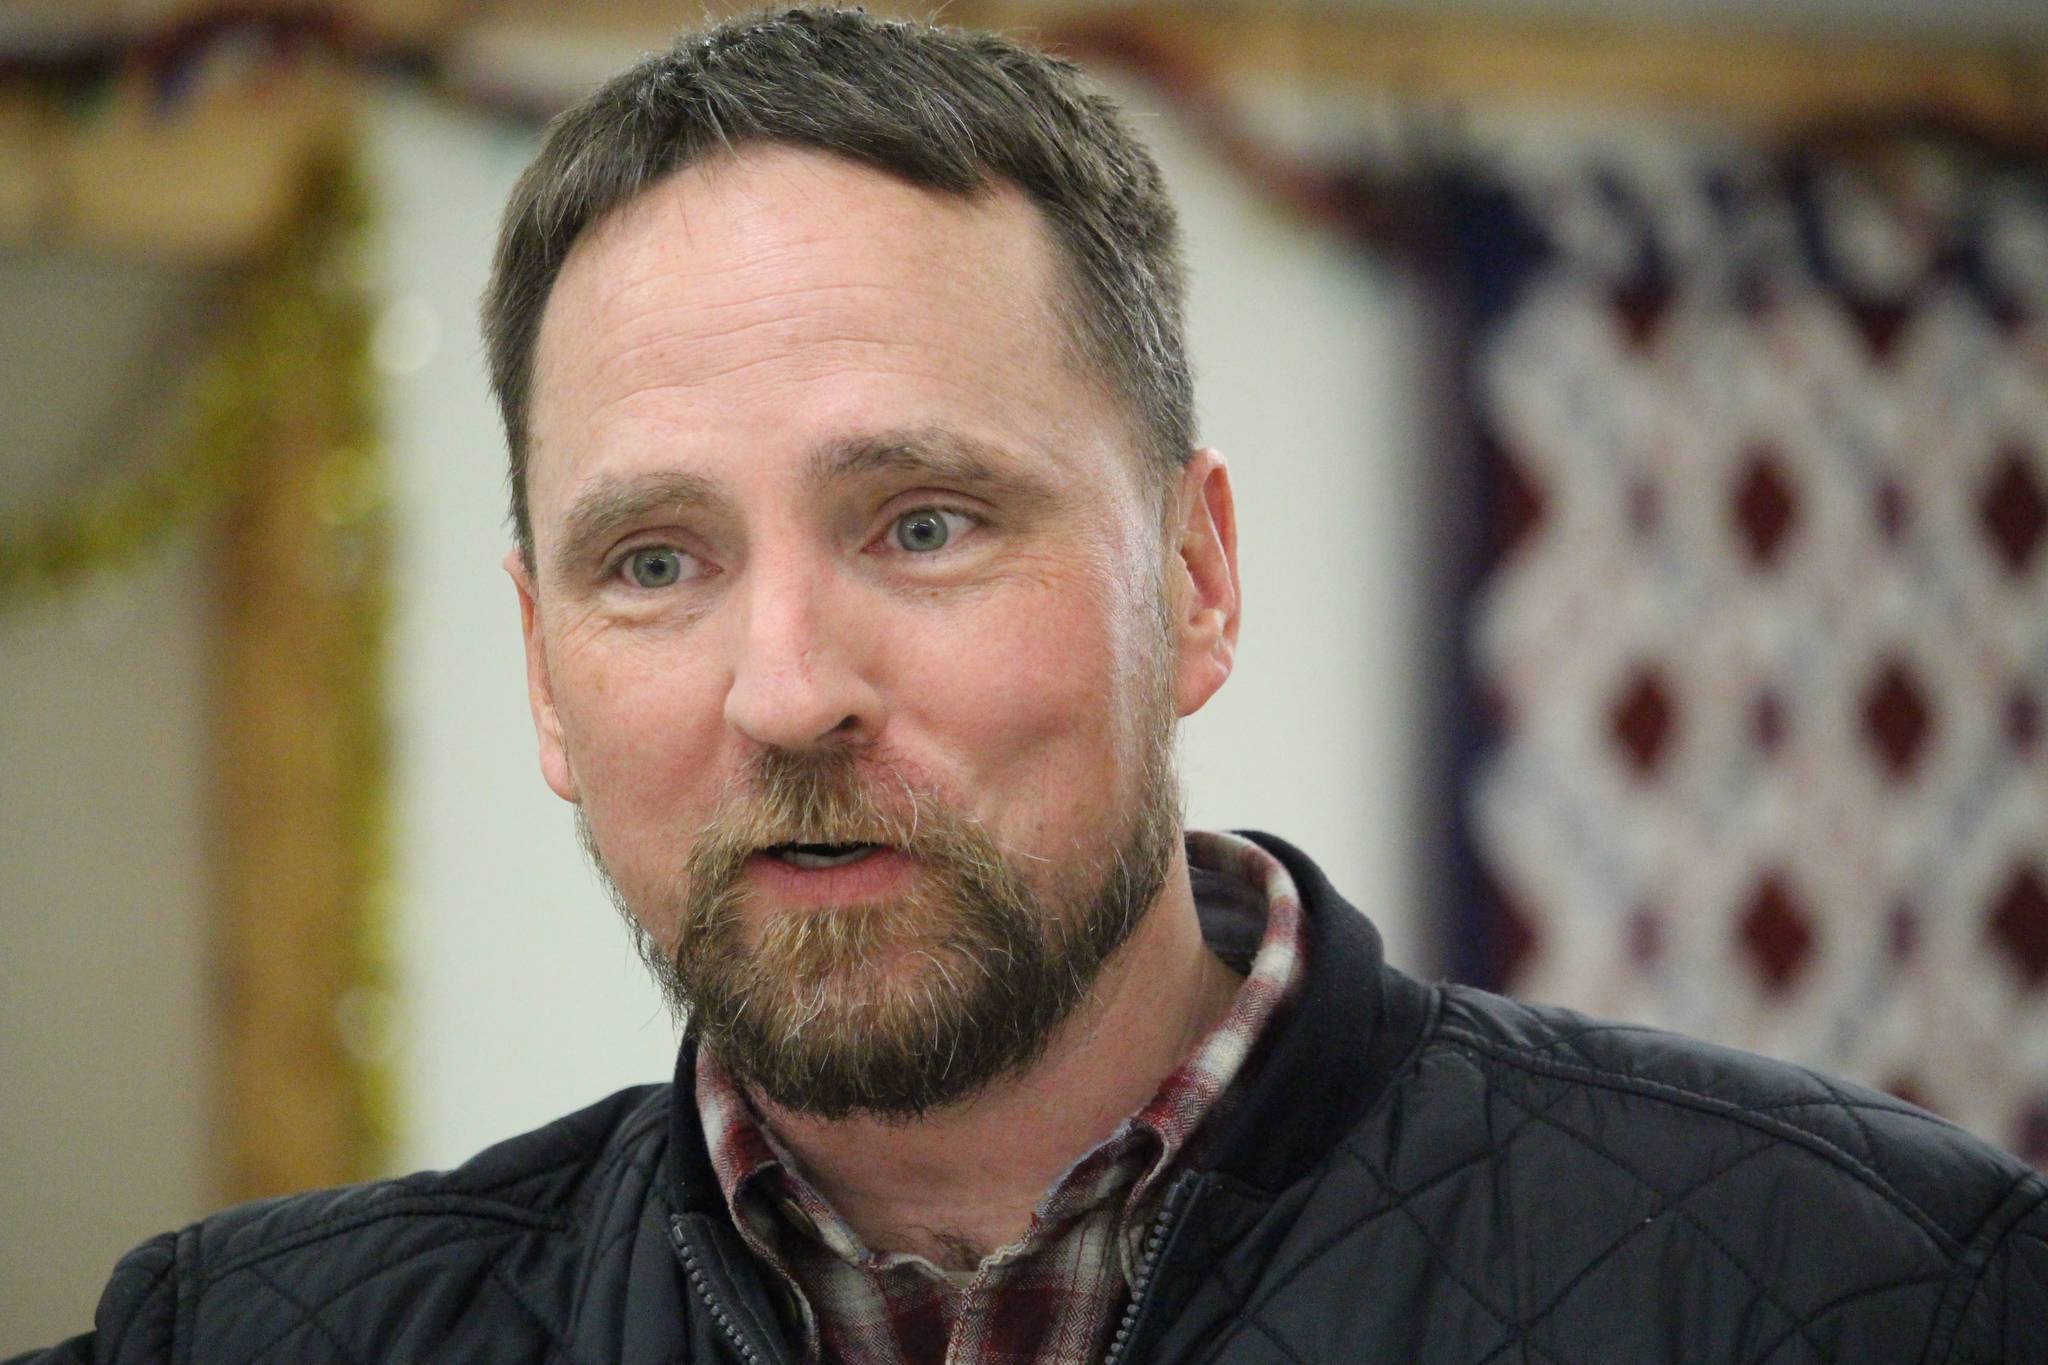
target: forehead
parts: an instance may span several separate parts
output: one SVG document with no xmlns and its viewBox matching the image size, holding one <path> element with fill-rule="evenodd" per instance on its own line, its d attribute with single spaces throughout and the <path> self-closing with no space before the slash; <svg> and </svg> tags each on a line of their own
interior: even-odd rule
<svg viewBox="0 0 2048 1365">
<path fill-rule="evenodd" d="M 845 440 L 868 430 L 945 427 L 1062 462 L 1110 441 L 1128 456 L 1127 424 L 1115 396 L 1080 363 L 1056 307 L 1062 293 L 1060 265 L 1040 211 L 1015 187 L 997 186 L 970 198 L 926 190 L 840 159 L 799 149 L 751 149 L 673 174 L 598 224 L 572 250 L 551 293 L 536 349 L 530 489 L 537 510 L 599 464 L 650 452 L 747 448 L 758 458 Z"/>
<path fill-rule="evenodd" d="M 843 159 L 798 148 L 766 145 L 711 159 L 667 176 L 587 230 L 572 249 L 558 277 L 542 328 L 559 330 L 592 313 L 635 308 L 639 292 L 658 286 L 679 302 L 734 307 L 810 282 L 892 289 L 928 304 L 1001 298 L 1009 302 L 995 322 L 1051 321 L 1046 307 L 1055 274 L 1050 243 L 1036 208 L 1016 188 L 1000 182 L 970 197 L 922 188 Z"/>
</svg>

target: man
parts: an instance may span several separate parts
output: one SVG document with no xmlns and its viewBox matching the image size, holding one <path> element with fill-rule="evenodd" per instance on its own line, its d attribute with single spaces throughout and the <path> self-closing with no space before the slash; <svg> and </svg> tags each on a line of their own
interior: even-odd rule
<svg viewBox="0 0 2048 1365">
<path fill-rule="evenodd" d="M 1194 449 L 1174 221 L 1154 167 L 1108 103 L 1067 66 L 994 39 L 798 10 L 718 27 L 627 73 L 558 122 L 510 207 L 484 319 L 512 454 L 516 582 L 544 777 L 576 814 L 652 966 L 690 1026 L 673 1085 L 628 1092 L 444 1173 L 236 1209 L 142 1247 L 118 1268 L 91 1336 L 49 1359 L 639 1361 L 1972 1361 L 2048 1359 L 2048 1184 L 1907 1105 L 1750 1057 L 1409 979 L 1381 964 L 1375 934 L 1297 851 L 1274 839 L 1180 833 L 1170 762 L 1171 733 L 1230 673 L 1239 608 L 1229 474 L 1215 452 Z"/>
</svg>

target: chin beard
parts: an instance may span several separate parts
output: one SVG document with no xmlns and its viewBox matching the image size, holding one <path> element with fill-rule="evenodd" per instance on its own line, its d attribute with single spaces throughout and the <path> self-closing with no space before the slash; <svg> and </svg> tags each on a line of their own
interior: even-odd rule
<svg viewBox="0 0 2048 1365">
<path fill-rule="evenodd" d="M 1138 765 L 1136 802 L 1120 835 L 1040 892 L 1023 873 L 1030 860 L 1005 851 L 973 819 L 846 751 L 766 751 L 732 787 L 693 847 L 676 893 L 655 899 L 655 917 L 637 916 L 608 872 L 580 807 L 578 831 L 670 1005 L 740 1085 L 787 1110 L 829 1120 L 860 1114 L 901 1122 L 965 1100 L 999 1080 L 1022 1074 L 1041 1058 L 1055 1031 L 1083 1005 L 1105 964 L 1128 939 L 1164 885 L 1181 829 L 1178 794 L 1171 772 L 1169 727 L 1161 726 Z M 750 933 L 745 860 L 768 847 L 794 843 L 889 845 L 912 860 L 917 874 L 907 893 L 869 902 L 774 915 Z M 658 942 L 642 925 L 674 925 L 672 942 Z"/>
</svg>

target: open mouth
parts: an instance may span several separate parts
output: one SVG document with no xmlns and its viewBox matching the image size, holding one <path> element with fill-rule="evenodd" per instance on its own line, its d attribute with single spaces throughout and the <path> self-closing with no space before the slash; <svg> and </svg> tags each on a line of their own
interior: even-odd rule
<svg viewBox="0 0 2048 1365">
<path fill-rule="evenodd" d="M 801 869 L 822 869 L 846 866 L 860 861 L 880 850 L 884 846 L 876 843 L 815 843 L 794 842 L 775 845 L 765 850 L 768 855 L 789 866 Z"/>
</svg>

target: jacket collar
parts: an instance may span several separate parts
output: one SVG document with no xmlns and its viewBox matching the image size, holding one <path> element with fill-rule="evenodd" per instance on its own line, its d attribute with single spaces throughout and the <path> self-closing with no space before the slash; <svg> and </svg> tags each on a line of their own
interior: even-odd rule
<svg viewBox="0 0 2048 1365">
<path fill-rule="evenodd" d="M 1431 1007 L 1431 993 L 1416 981 L 1385 966 L 1381 937 L 1368 919 L 1334 890 L 1312 860 L 1284 840 L 1258 831 L 1239 831 L 1279 859 L 1296 882 L 1304 913 L 1307 961 L 1301 992 L 1241 1099 L 1203 1149 L 1202 1167 L 1273 1195 L 1308 1174 L 1362 1120 L 1421 1041 Z"/>
</svg>

